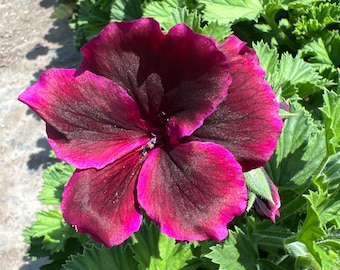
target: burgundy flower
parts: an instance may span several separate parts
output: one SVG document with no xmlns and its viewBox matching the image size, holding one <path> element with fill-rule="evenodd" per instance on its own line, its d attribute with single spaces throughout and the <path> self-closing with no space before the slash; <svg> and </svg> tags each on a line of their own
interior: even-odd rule
<svg viewBox="0 0 340 270">
<path fill-rule="evenodd" d="M 85 56 L 79 70 L 65 69 L 50 69 L 42 74 L 39 81 L 20 95 L 19 99 L 27 104 L 46 121 L 48 139 L 57 156 L 77 168 L 64 190 L 61 207 L 65 220 L 76 227 L 79 231 L 91 234 L 93 238 L 109 246 L 120 244 L 139 228 L 142 220 L 141 209 L 160 226 L 162 232 L 179 240 L 225 239 L 228 232 L 226 226 L 235 216 L 243 213 L 247 203 L 247 190 L 242 171 L 263 165 L 274 151 L 281 128 L 281 121 L 278 115 L 278 104 L 270 87 L 263 79 L 264 75 L 253 50 L 246 47 L 244 43 L 232 36 L 219 45 L 211 38 L 195 33 L 183 24 L 176 25 L 166 35 L 162 32 L 157 22 L 151 19 L 140 19 L 135 21 L 109 24 L 101 33 L 81 49 Z"/>
<path fill-rule="evenodd" d="M 261 168 L 261 169 L 265 176 L 267 180 L 270 189 L 272 200 L 270 201 L 266 199 L 259 196 L 256 197 L 254 204 L 254 209 L 258 216 L 262 219 L 267 218 L 271 220 L 273 222 L 275 222 L 276 216 L 280 217 L 280 213 L 278 209 L 279 209 L 281 205 L 278 189 L 274 184 L 266 172 L 264 168 Z"/>
</svg>

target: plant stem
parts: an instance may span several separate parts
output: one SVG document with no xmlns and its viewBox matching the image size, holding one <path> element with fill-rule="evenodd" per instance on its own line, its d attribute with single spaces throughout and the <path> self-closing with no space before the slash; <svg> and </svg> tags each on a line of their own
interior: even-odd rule
<svg viewBox="0 0 340 270">
<path fill-rule="evenodd" d="M 282 31 L 275 21 L 275 19 L 274 18 L 277 10 L 275 10 L 271 12 L 267 10 L 263 15 L 263 17 L 271 28 L 273 34 L 272 35 L 277 41 L 279 45 L 286 45 L 292 52 L 296 52 L 297 48 L 296 44 L 288 37 L 284 31 Z"/>
</svg>

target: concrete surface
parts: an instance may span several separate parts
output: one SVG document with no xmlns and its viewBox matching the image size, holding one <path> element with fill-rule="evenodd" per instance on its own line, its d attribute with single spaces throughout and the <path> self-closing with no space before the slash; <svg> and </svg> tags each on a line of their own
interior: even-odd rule
<svg viewBox="0 0 340 270">
<path fill-rule="evenodd" d="M 76 67 L 82 56 L 76 52 L 73 43 L 73 33 L 68 27 L 68 20 L 56 20 L 50 18 L 56 0 L 0 0 L 0 270 L 33 270 L 38 269 L 42 261 L 32 262 L 24 255 L 28 247 L 23 243 L 22 230 L 35 220 L 35 213 L 43 207 L 36 198 L 42 185 L 42 170 L 52 161 L 48 158 L 49 148 L 45 134 L 45 125 L 28 107 L 17 101 L 17 97 L 26 87 L 35 82 L 42 71 L 50 67 Z"/>
</svg>

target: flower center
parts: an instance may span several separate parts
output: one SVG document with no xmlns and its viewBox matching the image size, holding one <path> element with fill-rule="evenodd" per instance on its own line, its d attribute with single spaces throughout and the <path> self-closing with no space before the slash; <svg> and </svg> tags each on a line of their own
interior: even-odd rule
<svg viewBox="0 0 340 270">
<path fill-rule="evenodd" d="M 168 134 L 164 133 L 158 133 L 160 134 L 152 133 L 151 132 L 152 137 L 150 141 L 152 141 L 154 145 L 154 147 L 160 147 L 169 141 L 169 137 Z"/>
<path fill-rule="evenodd" d="M 141 154 L 144 156 L 146 156 L 148 152 L 157 147 L 161 147 L 168 142 L 170 138 L 166 132 L 151 132 L 151 138 L 143 148 L 142 147 Z"/>
<path fill-rule="evenodd" d="M 175 145 L 179 143 L 179 139 L 177 138 L 177 134 L 176 129 L 171 123 L 170 117 L 163 111 L 160 111 L 157 118 L 156 123 L 157 124 L 154 123 L 153 127 L 149 132 L 150 136 L 150 140 L 147 143 L 147 144 L 142 147 L 141 152 L 142 155 L 145 156 L 153 149 L 159 147 L 163 147 L 167 145 Z"/>
</svg>

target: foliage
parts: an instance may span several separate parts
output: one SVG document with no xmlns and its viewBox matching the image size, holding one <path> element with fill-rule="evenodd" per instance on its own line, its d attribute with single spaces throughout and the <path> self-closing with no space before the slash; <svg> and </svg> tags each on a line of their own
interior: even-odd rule
<svg viewBox="0 0 340 270">
<path fill-rule="evenodd" d="M 36 214 L 38 219 L 24 231 L 25 240 L 30 246 L 28 253 L 32 258 L 49 257 L 50 263 L 40 269 L 121 269 L 292 269 L 292 264 L 297 269 L 340 269 L 340 108 L 340 53 L 340 4 L 336 1 L 286 0 L 100 0 L 60 1 L 58 6 L 67 5 L 78 49 L 111 21 L 131 20 L 141 17 L 154 17 L 166 32 L 176 23 L 185 23 L 196 32 L 212 36 L 219 42 L 232 33 L 244 40 L 254 48 L 266 73 L 266 78 L 277 94 L 277 98 L 290 105 L 290 109 L 277 149 L 265 168 L 272 181 L 278 186 L 281 199 L 280 217 L 275 224 L 267 220 L 260 220 L 251 209 L 243 216 L 234 221 L 229 230 L 229 238 L 219 243 L 212 241 L 180 243 L 162 234 L 151 221 L 145 220 L 140 230 L 121 246 L 108 249 L 95 243 L 86 236 L 75 232 L 73 228 L 64 222 L 58 207 L 64 186 L 74 169 L 65 163 L 55 163 L 44 172 L 44 186 L 38 197 L 46 204 L 56 208 Z M 268 189 L 261 192 L 263 197 L 269 198 Z M 252 190 L 258 190 L 255 181 Z"/>
</svg>

